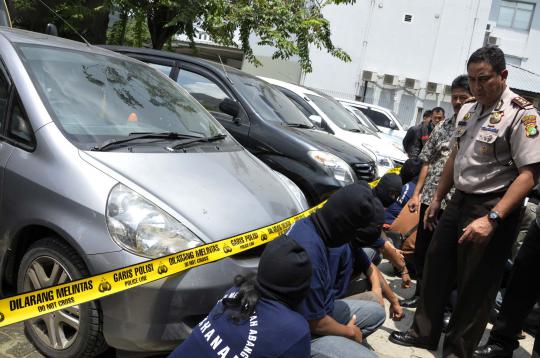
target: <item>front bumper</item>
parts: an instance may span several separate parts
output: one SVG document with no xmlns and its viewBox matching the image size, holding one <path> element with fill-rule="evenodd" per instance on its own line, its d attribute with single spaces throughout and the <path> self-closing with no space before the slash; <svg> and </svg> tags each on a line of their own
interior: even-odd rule
<svg viewBox="0 0 540 358">
<path fill-rule="evenodd" d="M 229 288 L 233 286 L 234 277 L 239 274 L 247 274 L 255 271 L 258 264 L 258 256 L 245 254 L 238 258 L 226 258 L 216 262 L 194 268 L 179 274 L 141 286 L 101 299 L 100 303 L 103 313 L 103 333 L 108 344 L 115 348 L 128 351 L 168 351 L 173 349 L 191 333 L 191 327 L 198 323 L 211 309 Z M 112 256 L 129 254 L 124 252 L 104 254 Z M 113 257 L 107 257 L 106 262 L 115 262 Z M 118 262 L 126 261 L 124 255 L 123 260 L 119 258 Z M 102 254 L 100 260 L 104 259 Z"/>
</svg>

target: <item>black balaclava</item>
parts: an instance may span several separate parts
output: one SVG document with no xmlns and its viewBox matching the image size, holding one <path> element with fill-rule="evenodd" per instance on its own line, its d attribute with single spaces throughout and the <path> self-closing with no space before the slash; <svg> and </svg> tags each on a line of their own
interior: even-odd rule
<svg viewBox="0 0 540 358">
<path fill-rule="evenodd" d="M 311 218 L 316 227 L 319 234 L 327 247 L 337 247 L 350 242 L 356 235 L 357 230 L 368 225 L 372 219 L 373 215 L 373 202 L 377 200 L 367 185 L 357 184 L 351 184 L 336 191 L 328 200 L 325 205 L 311 216 Z"/>
<path fill-rule="evenodd" d="M 392 204 L 396 200 L 391 195 L 392 192 L 398 195 L 401 193 L 402 185 L 401 177 L 399 175 L 392 173 L 387 173 L 382 177 L 377 185 L 373 190 L 374 193 L 381 202 L 385 208 Z"/>
<path fill-rule="evenodd" d="M 405 162 L 400 171 L 400 175 L 402 180 L 402 184 L 406 184 L 415 179 L 419 174 L 422 166 L 422 162 L 420 159 L 416 158 L 412 158 L 405 161 Z"/>
<path fill-rule="evenodd" d="M 352 241 L 353 245 L 360 247 L 368 247 L 372 245 L 376 240 L 380 238 L 381 233 L 384 222 L 384 208 L 379 200 L 374 200 L 373 204 L 374 210 L 374 214 L 372 219 L 368 226 L 361 228 L 357 230 L 357 234 L 354 240 Z"/>
<path fill-rule="evenodd" d="M 308 255 L 302 247 L 295 241 L 291 238 L 285 237 L 280 237 L 267 244 L 261 256 L 258 268 L 256 286 L 262 297 L 279 301 L 292 308 L 296 307 L 305 297 L 309 290 L 312 271 L 312 266 Z"/>
</svg>

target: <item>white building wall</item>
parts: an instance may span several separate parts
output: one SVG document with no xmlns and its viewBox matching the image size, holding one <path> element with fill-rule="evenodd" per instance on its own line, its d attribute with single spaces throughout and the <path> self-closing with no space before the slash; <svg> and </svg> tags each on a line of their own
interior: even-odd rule
<svg viewBox="0 0 540 358">
<path fill-rule="evenodd" d="M 493 0 L 493 5 L 490 12 L 489 21 L 493 27 L 490 36 L 499 38 L 499 45 L 506 54 L 515 57 L 521 58 L 521 67 L 528 70 L 536 73 L 540 73 L 540 0 L 522 0 L 525 2 L 535 4 L 534 14 L 531 23 L 530 31 L 517 30 L 509 28 L 498 26 L 497 22 L 499 15 L 501 0 Z"/>
<path fill-rule="evenodd" d="M 305 75 L 304 85 L 327 90 L 331 93 L 342 93 L 342 97 L 349 97 L 363 94 L 361 75 L 364 70 L 375 72 L 380 76 L 375 83 L 369 84 L 374 88 L 365 99 L 392 109 L 397 112 L 405 123 L 412 123 L 422 110 L 431 108 L 432 104 L 448 106 L 449 97 L 441 93 L 437 95 L 427 95 L 422 89 L 426 87 L 427 82 L 449 85 L 456 76 L 465 72 L 466 60 L 471 52 L 482 46 L 492 0 L 359 0 L 356 4 L 347 6 L 333 6 L 325 9 L 324 14 L 331 24 L 333 40 L 336 46 L 343 48 L 352 58 L 352 62 L 344 63 L 319 50 L 312 48 L 313 72 Z M 419 81 L 421 88 L 414 91 L 402 89 L 404 78 L 412 78 Z M 382 82 L 384 74 L 398 76 L 401 81 L 397 86 L 384 86 Z M 405 14 L 412 15 L 412 22 L 404 22 Z M 403 97 L 406 103 L 400 103 Z"/>
</svg>

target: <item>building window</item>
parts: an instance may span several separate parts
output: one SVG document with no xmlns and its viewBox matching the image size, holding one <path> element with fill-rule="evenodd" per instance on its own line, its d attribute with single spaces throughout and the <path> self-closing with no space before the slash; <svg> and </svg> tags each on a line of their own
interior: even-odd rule
<svg viewBox="0 0 540 358">
<path fill-rule="evenodd" d="M 501 1 L 501 5 L 499 11 L 499 15 L 497 23 L 498 26 L 507 27 L 516 29 L 521 30 L 529 30 L 534 10 L 535 5 L 530 3 L 521 2 L 513 1 Z"/>
<path fill-rule="evenodd" d="M 521 67 L 522 63 L 522 58 L 514 56 L 509 55 L 505 55 L 505 60 L 507 64 L 510 64 L 519 67 Z"/>
</svg>

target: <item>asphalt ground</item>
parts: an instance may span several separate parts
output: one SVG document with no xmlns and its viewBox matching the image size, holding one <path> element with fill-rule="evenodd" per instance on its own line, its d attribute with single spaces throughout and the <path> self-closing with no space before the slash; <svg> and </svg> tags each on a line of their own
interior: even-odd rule
<svg viewBox="0 0 540 358">
<path fill-rule="evenodd" d="M 410 327 L 414 313 L 413 309 L 405 309 L 405 316 L 403 320 L 399 322 L 394 322 L 388 318 L 382 327 L 372 335 L 367 338 L 367 342 L 381 358 L 399 357 L 404 358 L 434 358 L 442 357 L 442 338 L 437 351 L 431 351 L 415 348 L 398 346 L 388 341 L 389 334 L 394 330 L 404 330 Z M 22 322 L 8 327 L 0 328 L 0 358 L 31 358 L 44 357 L 38 353 L 24 335 Z M 402 298 L 411 296 L 414 292 L 414 286 L 408 289 L 401 289 L 401 278 L 391 276 L 392 268 L 388 262 L 383 262 L 379 267 L 398 296 Z M 522 358 L 531 357 L 534 338 L 526 333 L 526 338 L 520 341 L 520 348 L 514 352 L 513 358 Z M 110 357 L 127 358 L 147 356 L 149 355 L 134 354 L 126 352 L 117 352 L 110 350 L 102 355 L 100 358 Z M 492 326 L 488 325 L 483 338 L 482 343 L 486 341 Z M 385 302 L 387 311 L 389 307 L 388 302 Z"/>
</svg>

